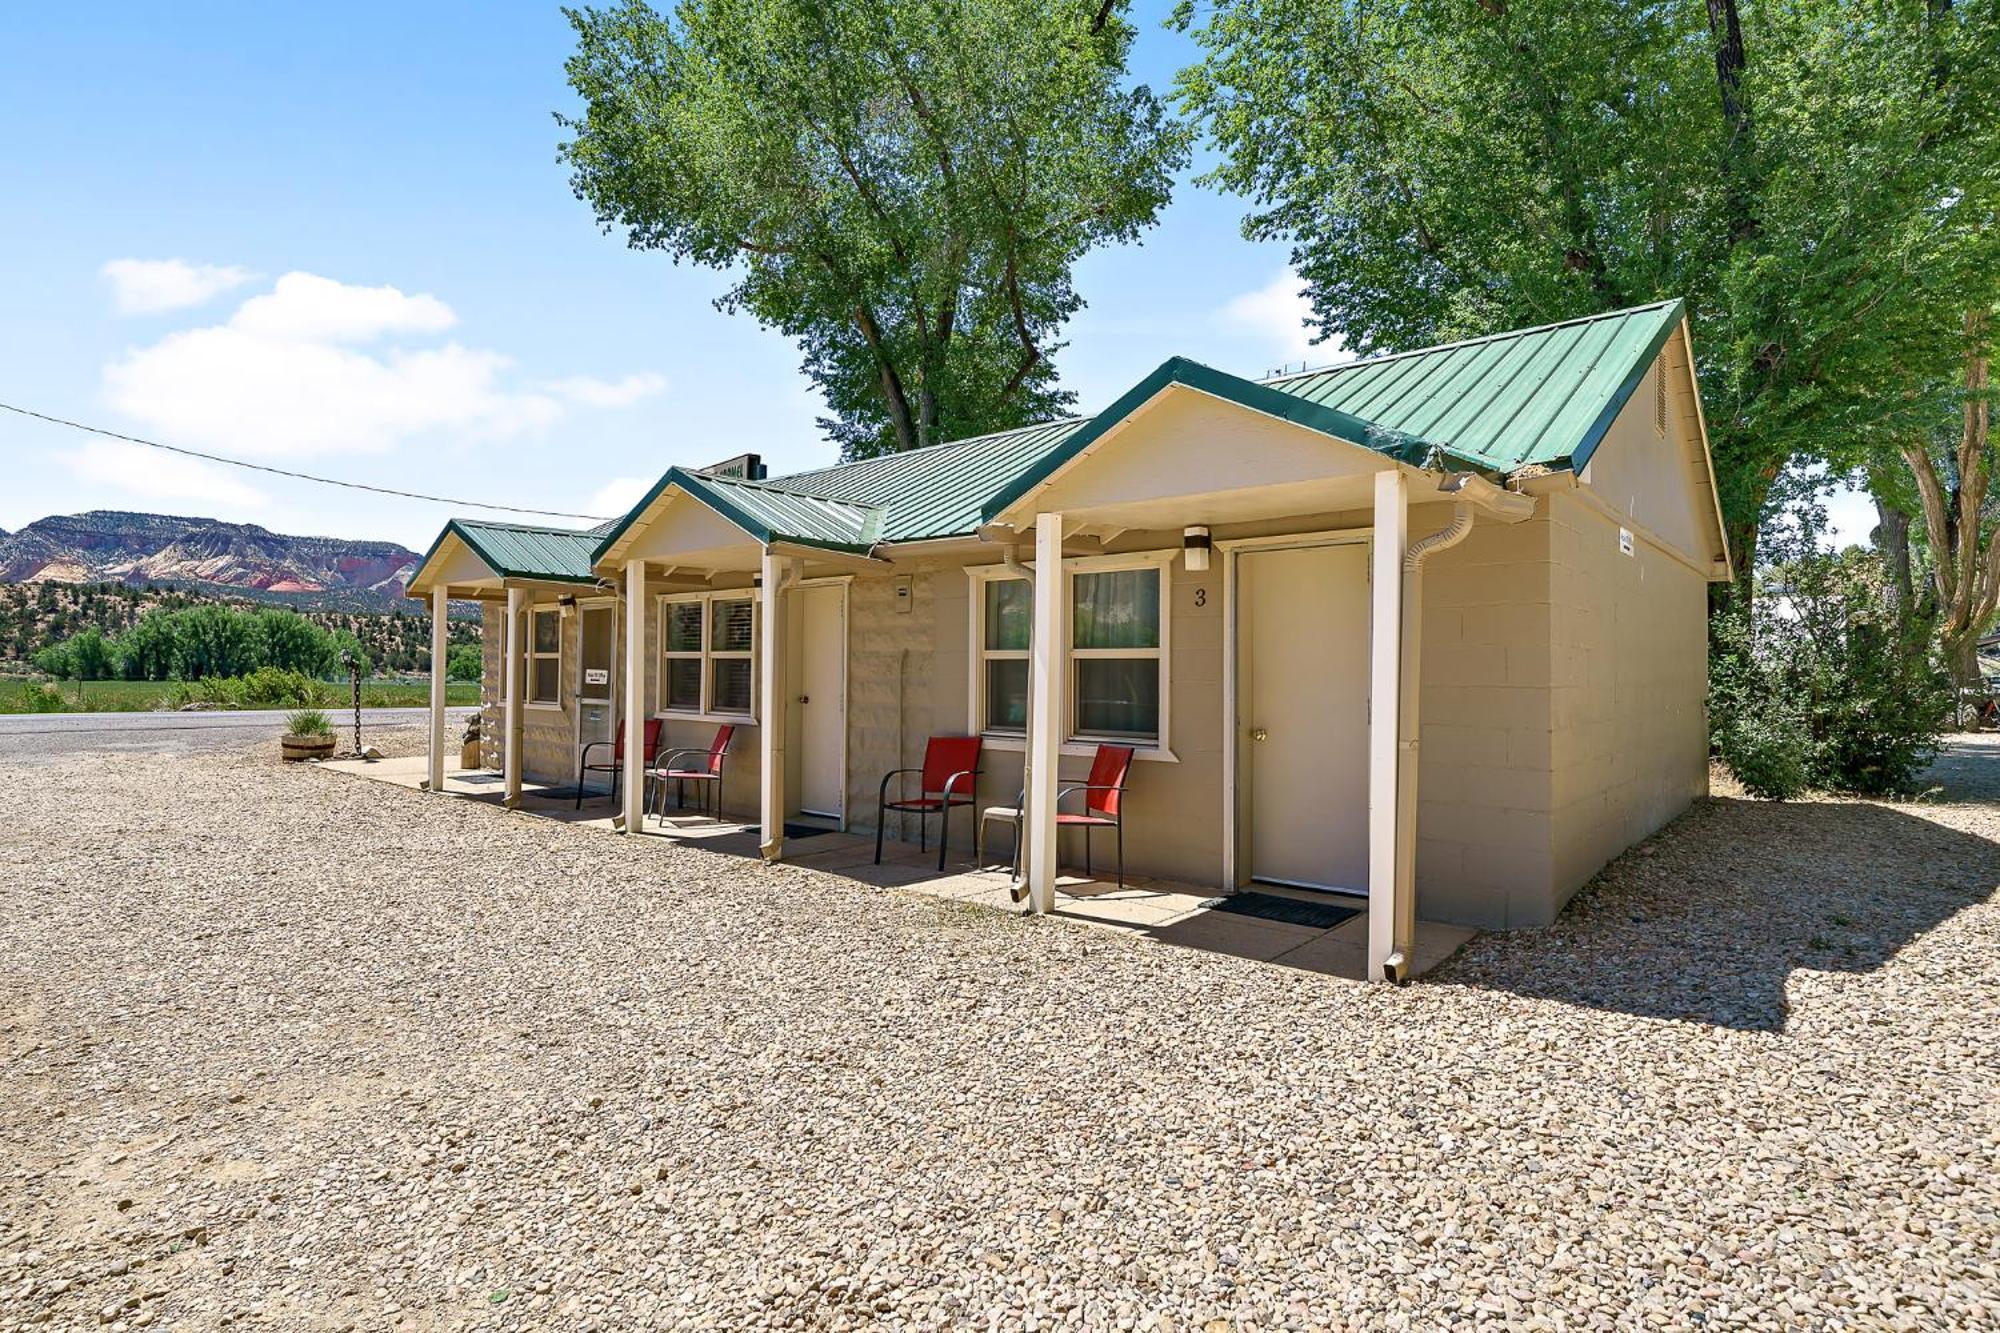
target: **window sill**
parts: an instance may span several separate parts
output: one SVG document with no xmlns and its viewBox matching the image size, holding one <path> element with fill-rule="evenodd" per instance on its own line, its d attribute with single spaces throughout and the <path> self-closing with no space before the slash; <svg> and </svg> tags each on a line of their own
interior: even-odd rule
<svg viewBox="0 0 2000 1333">
<path fill-rule="evenodd" d="M 542 712 L 555 712 L 559 713 L 565 711 L 564 705 L 559 702 L 546 702 L 524 701 L 523 706 L 524 710 Z"/>
<path fill-rule="evenodd" d="M 1027 747 L 1026 738 L 1010 733 L 989 733 L 982 735 L 982 744 L 991 749 L 1004 752 L 1024 752 Z M 1066 758 L 1089 758 L 1095 755 L 1100 744 L 1127 744 L 1120 741 L 1098 741 L 1072 738 L 1063 742 L 1059 754 Z M 1180 762 L 1176 754 L 1167 748 L 1134 744 L 1134 761 L 1174 763 Z"/>
<path fill-rule="evenodd" d="M 697 712 L 678 710 L 660 710 L 654 716 L 660 720 L 747 726 L 757 726 L 757 718 L 753 715 Z"/>
</svg>

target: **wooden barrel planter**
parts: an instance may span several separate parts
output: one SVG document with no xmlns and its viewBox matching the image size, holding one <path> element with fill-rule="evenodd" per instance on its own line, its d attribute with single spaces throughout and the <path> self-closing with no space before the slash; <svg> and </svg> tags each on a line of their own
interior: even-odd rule
<svg viewBox="0 0 2000 1333">
<path fill-rule="evenodd" d="M 295 762 L 313 759 L 325 759 L 334 752 L 335 742 L 332 736 L 288 735 L 281 737 L 282 756 L 285 761 Z"/>
</svg>

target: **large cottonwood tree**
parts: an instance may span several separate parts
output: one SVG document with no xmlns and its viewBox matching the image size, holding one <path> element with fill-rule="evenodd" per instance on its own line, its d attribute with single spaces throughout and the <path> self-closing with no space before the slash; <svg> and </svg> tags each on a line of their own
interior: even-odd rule
<svg viewBox="0 0 2000 1333">
<path fill-rule="evenodd" d="M 833 414 L 823 422 L 849 456 L 865 456 L 1045 419 L 1065 406 L 1052 359 L 1064 322 L 1083 304 L 1071 283 L 1072 265 L 1093 246 L 1131 239 L 1154 221 L 1187 154 L 1187 136 L 1149 89 L 1124 79 L 1132 33 L 1122 0 L 685 0 L 665 14 L 637 2 L 569 11 L 579 44 L 566 69 L 584 110 L 561 121 L 574 135 L 562 148 L 577 191 L 607 227 L 625 228 L 631 244 L 730 272 L 736 281 L 721 302 L 797 339 Z"/>
<path fill-rule="evenodd" d="M 1994 2 L 1783 0 L 1740 10 L 1735 0 L 1406 0 L 1218 0 L 1197 32 L 1205 58 L 1183 75 L 1180 92 L 1224 152 L 1214 180 L 1251 197 L 1250 235 L 1291 240 L 1320 327 L 1355 349 L 1395 348 L 1676 296 L 1688 298 L 1719 484 L 1739 580 L 1746 581 L 1773 481 L 1801 456 L 1849 467 L 1896 457 L 1896 442 L 1934 420 L 1935 388 L 1959 362 L 1962 182 L 1993 156 L 1992 115 L 1967 94 L 1964 59 L 1992 59 Z"/>
</svg>

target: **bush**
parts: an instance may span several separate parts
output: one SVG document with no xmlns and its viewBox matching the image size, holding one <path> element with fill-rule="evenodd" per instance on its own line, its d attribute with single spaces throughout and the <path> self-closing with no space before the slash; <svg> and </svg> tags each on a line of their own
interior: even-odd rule
<svg viewBox="0 0 2000 1333">
<path fill-rule="evenodd" d="M 447 659 L 447 679 L 451 681 L 480 681 L 483 673 L 483 659 L 481 646 L 476 643 L 462 643 L 450 649 Z"/>
<path fill-rule="evenodd" d="M 307 708 L 289 713 L 286 720 L 287 734 L 298 736 L 329 737 L 333 735 L 333 729 L 328 716 L 317 708 Z"/>
<path fill-rule="evenodd" d="M 72 701 L 52 682 L 30 682 L 25 683 L 22 690 L 22 711 L 33 713 L 49 713 L 71 711 L 73 707 Z"/>
<path fill-rule="evenodd" d="M 1725 612 L 1712 626 L 1710 709 L 1712 747 L 1750 792 L 1783 800 L 1811 788 L 1876 795 L 1908 793 L 1933 756 L 1955 700 L 1950 680 L 1935 652 L 1929 626 L 1918 619 L 1904 624 L 1888 601 L 1876 556 L 1855 549 L 1835 556 L 1806 545 L 1768 572 L 1749 612 Z"/>
<path fill-rule="evenodd" d="M 298 671 L 269 666 L 259 668 L 235 683 L 238 702 L 245 708 L 311 707 L 332 702 L 332 690 Z"/>
</svg>

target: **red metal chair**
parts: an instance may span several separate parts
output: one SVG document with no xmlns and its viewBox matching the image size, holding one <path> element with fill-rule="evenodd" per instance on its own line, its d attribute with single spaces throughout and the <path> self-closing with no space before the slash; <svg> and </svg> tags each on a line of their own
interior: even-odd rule
<svg viewBox="0 0 2000 1333">
<path fill-rule="evenodd" d="M 1122 797 L 1134 755 L 1132 746 L 1099 745 L 1086 783 L 1062 787 L 1057 794 L 1058 807 L 1064 797 L 1075 792 L 1085 793 L 1083 813 L 1056 813 L 1058 835 L 1063 827 L 1083 829 L 1085 874 L 1091 876 L 1090 836 L 1096 827 L 1112 827 L 1117 832 L 1118 886 L 1123 888 Z"/>
<path fill-rule="evenodd" d="M 584 793 L 586 774 L 608 772 L 612 774 L 611 800 L 616 803 L 624 765 L 625 727 L 621 724 L 617 726 L 613 741 L 597 741 L 586 744 L 580 757 L 579 773 L 577 783 L 576 808 L 580 809 Z M 649 719 L 644 723 L 643 740 L 643 766 L 650 767 L 654 761 L 661 733 L 661 720 Z M 611 763 L 590 764 L 590 751 L 610 744 L 614 751 Z"/>
<path fill-rule="evenodd" d="M 939 871 L 945 868 L 950 808 L 973 806 L 982 739 L 977 736 L 951 737 L 929 737 L 922 767 L 897 769 L 885 775 L 879 791 L 875 863 L 881 864 L 886 811 L 895 811 L 919 814 L 920 850 L 925 848 L 926 819 L 935 812 L 941 819 Z M 921 792 L 915 797 L 901 796 L 892 802 L 887 796 L 887 788 L 894 778 L 913 773 L 921 773 Z"/>
<path fill-rule="evenodd" d="M 708 747 L 686 747 L 670 751 L 661 759 L 660 764 L 649 776 L 658 780 L 659 817 L 664 819 L 666 785 L 669 780 L 675 784 L 677 808 L 685 808 L 685 783 L 696 782 L 698 792 L 704 791 L 701 784 L 709 784 L 706 789 L 713 799 L 699 807 L 720 820 L 724 766 L 732 745 L 734 725 L 720 725 Z M 700 756 L 697 765 L 680 765 L 683 756 Z"/>
</svg>

